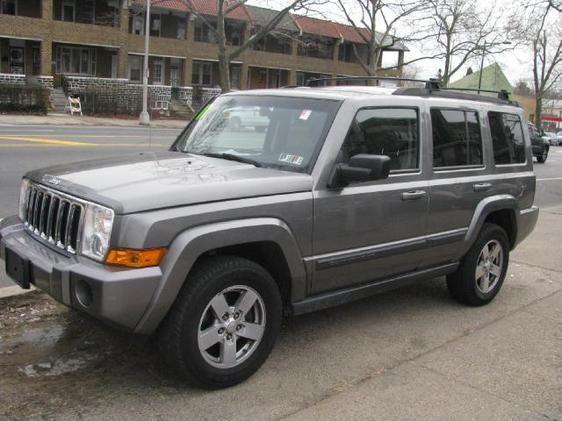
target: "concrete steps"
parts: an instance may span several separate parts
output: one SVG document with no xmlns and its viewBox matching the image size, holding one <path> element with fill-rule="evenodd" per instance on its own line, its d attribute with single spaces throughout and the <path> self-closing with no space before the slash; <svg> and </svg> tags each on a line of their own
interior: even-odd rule
<svg viewBox="0 0 562 421">
<path fill-rule="evenodd" d="M 172 115 L 175 116 L 187 119 L 191 119 L 193 116 L 193 111 L 191 107 L 182 103 L 176 99 L 172 98 L 169 105 L 169 110 Z"/>
<path fill-rule="evenodd" d="M 56 113 L 64 113 L 65 111 L 65 105 L 66 107 L 68 101 L 67 97 L 64 92 L 61 88 L 55 88 L 52 93 L 51 96 L 51 102 L 53 107 L 53 111 Z"/>
</svg>

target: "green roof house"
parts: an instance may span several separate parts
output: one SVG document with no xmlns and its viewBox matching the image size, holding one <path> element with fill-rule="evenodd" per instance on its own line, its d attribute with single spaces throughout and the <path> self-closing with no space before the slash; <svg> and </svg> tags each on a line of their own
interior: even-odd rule
<svg viewBox="0 0 562 421">
<path fill-rule="evenodd" d="M 501 68 L 496 62 L 482 69 L 482 78 L 481 89 L 495 91 L 505 90 L 512 95 L 513 91 L 513 88 Z M 449 88 L 478 89 L 480 70 L 467 75 L 461 79 L 449 84 Z M 495 94 L 487 94 L 490 95 L 495 96 Z"/>
</svg>

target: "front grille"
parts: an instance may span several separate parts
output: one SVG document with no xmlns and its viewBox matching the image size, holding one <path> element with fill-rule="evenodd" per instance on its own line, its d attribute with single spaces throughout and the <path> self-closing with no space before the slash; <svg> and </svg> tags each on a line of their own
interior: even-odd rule
<svg viewBox="0 0 562 421">
<path fill-rule="evenodd" d="M 84 213 L 84 203 L 78 199 L 37 184 L 31 184 L 28 190 L 25 205 L 25 216 L 24 225 L 28 231 L 38 238 L 68 252 L 75 254 L 79 244 L 83 217 Z"/>
</svg>

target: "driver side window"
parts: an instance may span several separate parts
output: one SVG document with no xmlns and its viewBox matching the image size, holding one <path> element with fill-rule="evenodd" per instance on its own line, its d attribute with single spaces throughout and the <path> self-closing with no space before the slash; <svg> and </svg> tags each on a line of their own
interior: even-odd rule
<svg viewBox="0 0 562 421">
<path fill-rule="evenodd" d="M 360 154 L 387 155 L 390 159 L 390 171 L 411 171 L 419 168 L 419 121 L 417 109 L 397 108 L 378 108 L 374 109 L 363 109 L 357 113 L 344 142 L 338 161 L 346 163 L 352 156 Z"/>
</svg>

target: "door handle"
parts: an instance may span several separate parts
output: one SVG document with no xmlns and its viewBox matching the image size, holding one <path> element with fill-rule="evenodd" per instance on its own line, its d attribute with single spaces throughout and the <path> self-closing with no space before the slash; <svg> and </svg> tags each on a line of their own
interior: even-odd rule
<svg viewBox="0 0 562 421">
<path fill-rule="evenodd" d="M 406 201 L 407 200 L 417 200 L 426 197 L 427 193 L 423 190 L 416 190 L 412 191 L 404 192 L 402 194 L 402 200 Z"/>
<path fill-rule="evenodd" d="M 478 183 L 473 185 L 473 190 L 476 192 L 486 191 L 490 189 L 492 186 L 492 184 L 490 183 Z"/>
</svg>

